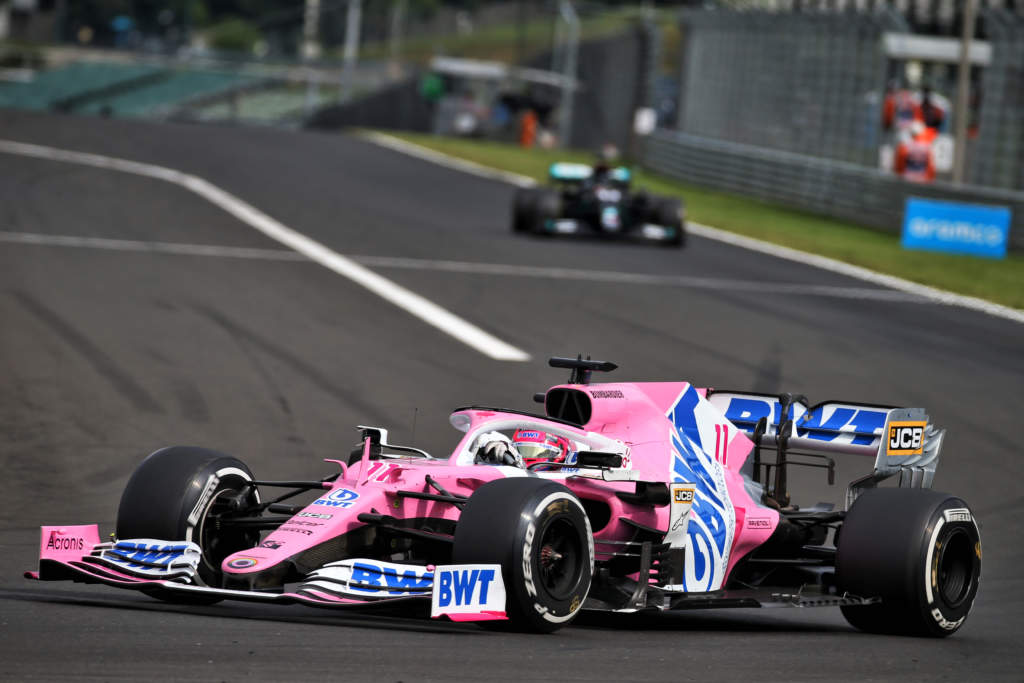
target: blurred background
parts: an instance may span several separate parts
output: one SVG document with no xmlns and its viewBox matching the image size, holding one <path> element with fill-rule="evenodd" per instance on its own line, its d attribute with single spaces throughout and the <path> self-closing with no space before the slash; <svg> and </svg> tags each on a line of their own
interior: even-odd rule
<svg viewBox="0 0 1024 683">
<path fill-rule="evenodd" d="M 594 149 L 611 142 L 632 161 L 666 176 L 894 231 L 900 222 L 909 180 L 917 196 L 1024 207 L 1024 87 L 1024 4 L 1016 0 L 749 0 L 642 4 L 557 0 L 0 0 L 0 107 L 54 110 L 88 115 L 324 129 L 360 126 L 500 140 L 528 146 Z M 1024 233 L 1018 226 L 1010 242 L 1019 245 Z M 1024 221 L 1024 211 L 1014 210 L 1014 224 Z"/>
</svg>

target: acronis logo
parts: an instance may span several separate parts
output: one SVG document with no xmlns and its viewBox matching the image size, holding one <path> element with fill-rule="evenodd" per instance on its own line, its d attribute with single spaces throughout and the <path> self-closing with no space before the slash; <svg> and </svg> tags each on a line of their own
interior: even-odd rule
<svg viewBox="0 0 1024 683">
<path fill-rule="evenodd" d="M 84 540 L 80 537 L 65 537 L 56 531 L 51 531 L 45 549 L 59 551 L 67 551 L 72 550 L 81 551 L 84 547 Z"/>
</svg>

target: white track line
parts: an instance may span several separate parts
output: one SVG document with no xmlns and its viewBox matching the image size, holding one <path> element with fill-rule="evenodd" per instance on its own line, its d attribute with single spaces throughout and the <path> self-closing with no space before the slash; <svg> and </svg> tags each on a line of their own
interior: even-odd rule
<svg viewBox="0 0 1024 683">
<path fill-rule="evenodd" d="M 982 299 L 959 294 L 913 282 L 905 279 L 881 273 L 826 257 L 743 236 L 699 223 L 687 222 L 687 227 L 692 234 L 756 251 L 779 258 L 797 262 L 892 289 L 915 295 L 939 304 L 961 307 L 1024 324 L 1024 311 Z"/>
<path fill-rule="evenodd" d="M 444 166 L 487 178 L 517 185 L 521 187 L 531 187 L 537 184 L 535 180 L 527 176 L 498 169 L 448 155 L 401 139 L 393 136 L 373 131 L 359 131 L 357 135 L 378 145 L 392 149 L 396 151 Z"/>
<path fill-rule="evenodd" d="M 257 230 L 338 274 L 352 281 L 461 342 L 494 359 L 508 361 L 526 361 L 531 358 L 527 353 L 501 340 L 425 298 L 373 272 L 342 255 L 288 227 L 235 196 L 199 177 L 166 167 L 110 157 L 0 139 L 0 152 L 114 170 L 167 181 L 197 194 Z"/>
<path fill-rule="evenodd" d="M 351 255 L 351 259 L 367 267 L 422 270 L 491 276 L 505 276 L 652 286 L 662 286 L 719 291 L 751 291 L 778 294 L 898 301 L 914 303 L 932 303 L 918 296 L 883 288 L 854 288 L 819 285 L 666 275 L 650 275 L 626 272 L 490 263 Z M 225 246 L 144 241 L 0 231 L 0 243 L 8 243 L 192 256 L 310 262 L 306 257 L 293 251 Z"/>
<path fill-rule="evenodd" d="M 833 259 L 741 235 L 687 220 L 687 230 L 695 235 L 783 259 L 789 260 L 920 297 L 935 303 L 965 308 L 1024 324 L 1024 311 L 977 298 L 958 294 L 856 266 Z M 376 132 L 362 132 L 361 137 L 379 145 L 464 172 L 525 187 L 536 185 L 536 181 L 526 176 L 502 171 L 464 160 L 388 135 Z"/>
<path fill-rule="evenodd" d="M 17 232 L 0 232 L 0 242 L 47 246 L 57 246 L 122 251 L 181 255 L 280 261 L 294 261 L 309 262 L 308 258 L 292 250 L 237 247 L 226 246 L 144 241 Z"/>
<path fill-rule="evenodd" d="M 459 273 L 512 276 L 622 284 L 664 286 L 722 291 L 753 291 L 777 294 L 822 296 L 827 297 L 932 303 L 918 295 L 885 289 L 840 287 L 836 286 L 713 278 L 686 276 L 643 274 L 626 272 L 520 265 L 370 256 L 352 256 L 364 265 L 382 268 L 433 270 Z"/>
</svg>

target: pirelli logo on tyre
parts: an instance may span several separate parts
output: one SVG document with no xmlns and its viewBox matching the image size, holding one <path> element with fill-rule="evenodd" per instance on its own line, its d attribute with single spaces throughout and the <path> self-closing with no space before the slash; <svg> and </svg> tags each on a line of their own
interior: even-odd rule
<svg viewBox="0 0 1024 683">
<path fill-rule="evenodd" d="M 893 421 L 889 423 L 886 455 L 891 456 L 901 456 L 922 454 L 924 434 L 927 423 L 926 421 Z"/>
</svg>

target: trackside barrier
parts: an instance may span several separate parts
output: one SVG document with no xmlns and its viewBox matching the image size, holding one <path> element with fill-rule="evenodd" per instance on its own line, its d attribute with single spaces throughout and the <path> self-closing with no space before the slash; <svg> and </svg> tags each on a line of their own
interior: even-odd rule
<svg viewBox="0 0 1024 683">
<path fill-rule="evenodd" d="M 641 159 L 643 166 L 659 173 L 701 186 L 732 192 L 870 226 L 887 232 L 898 233 L 902 224 L 906 197 L 910 196 L 966 203 L 1006 206 L 1011 209 L 1010 248 L 1024 249 L 1024 192 L 938 182 L 927 184 L 911 183 L 891 174 L 865 166 L 748 145 L 705 138 L 660 128 L 643 141 Z"/>
</svg>

